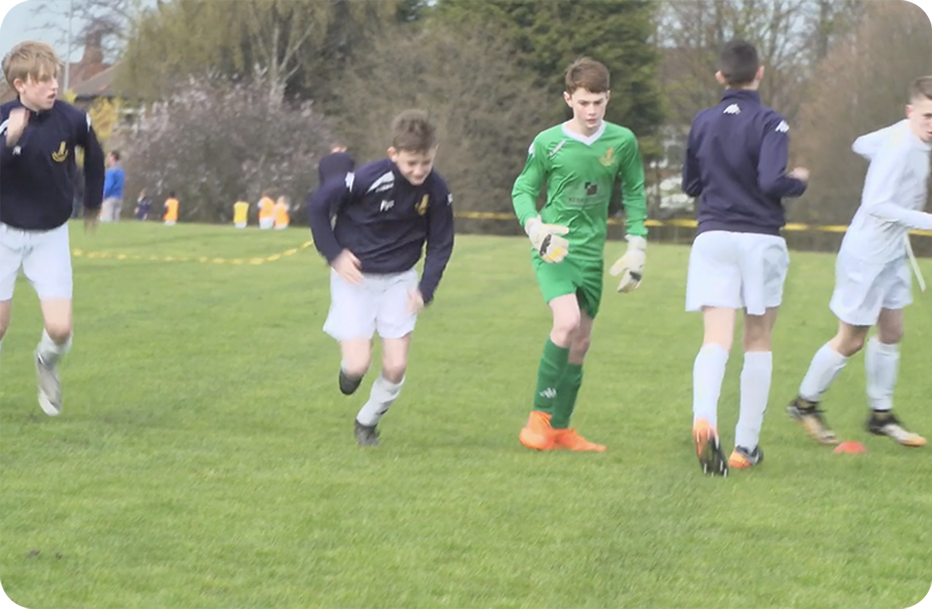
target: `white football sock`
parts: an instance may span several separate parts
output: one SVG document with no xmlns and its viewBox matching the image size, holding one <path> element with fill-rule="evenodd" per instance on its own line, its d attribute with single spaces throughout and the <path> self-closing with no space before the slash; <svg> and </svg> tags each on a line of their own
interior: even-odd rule
<svg viewBox="0 0 932 609">
<path fill-rule="evenodd" d="M 693 381 L 693 402 L 694 424 L 699 419 L 706 419 L 711 425 L 717 429 L 717 407 L 729 353 L 719 345 L 710 343 L 701 348 L 694 362 Z"/>
<path fill-rule="evenodd" d="M 372 386 L 369 399 L 359 412 L 356 419 L 360 424 L 367 426 L 375 426 L 388 410 L 393 403 L 398 398 L 404 382 L 404 378 L 397 384 L 389 382 L 384 376 L 380 375 L 374 382 Z"/>
<path fill-rule="evenodd" d="M 865 354 L 866 386 L 869 406 L 875 411 L 890 411 L 893 407 L 892 398 L 898 375 L 898 365 L 900 356 L 898 344 L 883 344 L 877 337 L 872 337 L 868 342 Z"/>
<path fill-rule="evenodd" d="M 36 352 L 43 363 L 49 366 L 55 366 L 64 354 L 70 350 L 72 343 L 71 335 L 64 344 L 60 345 L 55 343 L 50 337 L 44 328 L 41 339 L 37 346 Z"/>
<path fill-rule="evenodd" d="M 817 352 L 813 358 L 809 368 L 800 386 L 799 396 L 811 402 L 819 402 L 832 383 L 847 363 L 848 358 L 835 351 L 827 342 Z"/>
<path fill-rule="evenodd" d="M 764 416 L 767 406 L 772 376 L 772 352 L 749 352 L 744 354 L 744 363 L 741 375 L 740 386 L 740 414 L 736 429 L 735 444 L 751 450 L 757 446 Z"/>
</svg>

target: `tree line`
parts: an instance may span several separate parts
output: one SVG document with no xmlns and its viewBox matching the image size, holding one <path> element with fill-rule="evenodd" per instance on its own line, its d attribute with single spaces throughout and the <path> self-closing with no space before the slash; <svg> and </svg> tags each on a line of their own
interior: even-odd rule
<svg viewBox="0 0 932 609">
<path fill-rule="evenodd" d="M 713 78 L 717 51 L 726 40 L 738 36 L 758 45 L 766 70 L 760 96 L 790 121 L 792 164 L 806 164 L 814 171 L 809 192 L 789 209 L 792 222 L 847 223 L 859 201 L 865 164 L 849 150 L 855 137 L 901 119 L 910 80 L 932 72 L 932 27 L 922 10 L 903 0 L 879 3 L 862 0 L 423 0 L 159 0 L 155 5 L 119 0 L 102 24 L 116 40 L 120 65 L 118 87 L 126 102 L 148 109 L 132 128 L 113 136 L 125 153 L 130 186 L 172 189 L 196 205 L 185 206 L 186 219 L 226 220 L 235 199 L 255 200 L 262 189 L 277 188 L 298 202 L 316 185 L 316 162 L 334 140 L 344 141 L 362 162 L 384 155 L 391 116 L 409 106 L 427 109 L 441 128 L 437 168 L 451 183 L 460 211 L 509 212 L 511 184 L 525 162 L 527 146 L 537 132 L 568 117 L 561 95 L 563 67 L 583 53 L 604 62 L 612 71 L 612 96 L 606 119 L 629 126 L 639 138 L 651 182 L 677 175 L 683 138 L 695 112 L 718 101 L 722 92 Z M 468 228 L 486 231 L 515 231 L 506 223 L 475 221 Z M 101 12 L 101 0 L 75 0 L 78 7 Z M 658 217 L 662 199 L 651 201 L 651 214 Z M 94 28 L 93 15 L 84 22 Z"/>
</svg>

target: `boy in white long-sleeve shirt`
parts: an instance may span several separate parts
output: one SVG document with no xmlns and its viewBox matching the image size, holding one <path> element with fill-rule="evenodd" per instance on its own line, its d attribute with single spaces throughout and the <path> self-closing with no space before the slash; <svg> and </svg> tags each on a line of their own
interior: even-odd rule
<svg viewBox="0 0 932 609">
<path fill-rule="evenodd" d="M 912 302 L 910 270 L 906 250 L 909 229 L 932 230 L 932 214 L 921 211 L 926 205 L 932 146 L 932 75 L 913 81 L 906 111 L 907 118 L 891 126 L 858 138 L 853 145 L 853 150 L 870 161 L 860 205 L 844 238 L 836 263 L 836 285 L 829 307 L 840 320 L 838 333 L 816 353 L 799 389 L 799 395 L 787 408 L 788 413 L 803 426 L 811 437 L 823 444 L 837 444 L 837 436 L 828 426 L 818 405 L 823 395 L 851 357 L 863 347 L 871 327 L 876 325 L 878 331 L 867 343 L 865 359 L 867 397 L 871 412 L 866 424 L 869 433 L 888 436 L 905 446 L 918 447 L 925 445 L 926 439 L 907 430 L 893 413 L 892 395 L 896 384 L 900 342 L 903 335 L 903 308 Z"/>
</svg>

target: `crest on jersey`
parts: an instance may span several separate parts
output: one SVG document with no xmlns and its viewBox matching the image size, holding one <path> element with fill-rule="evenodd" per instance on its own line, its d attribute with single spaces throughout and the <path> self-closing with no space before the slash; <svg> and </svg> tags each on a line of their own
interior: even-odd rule
<svg viewBox="0 0 932 609">
<path fill-rule="evenodd" d="M 69 156 L 69 152 L 65 141 L 61 141 L 58 151 L 52 153 L 51 157 L 54 162 L 60 163 L 64 162 Z"/>
<path fill-rule="evenodd" d="M 429 195 L 425 194 L 420 201 L 416 206 L 416 210 L 418 214 L 423 216 L 426 212 L 429 204 Z"/>
<path fill-rule="evenodd" d="M 601 164 L 606 167 L 610 167 L 614 163 L 613 148 L 609 147 L 605 154 L 599 159 Z"/>
</svg>

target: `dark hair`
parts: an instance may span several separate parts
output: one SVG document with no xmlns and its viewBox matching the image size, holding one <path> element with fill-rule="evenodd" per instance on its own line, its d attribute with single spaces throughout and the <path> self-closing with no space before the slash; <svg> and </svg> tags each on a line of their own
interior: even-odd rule
<svg viewBox="0 0 932 609">
<path fill-rule="evenodd" d="M 109 153 L 111 154 L 116 161 L 119 161 L 121 157 L 119 152 L 118 150 L 114 150 Z"/>
<path fill-rule="evenodd" d="M 925 77 L 920 77 L 913 81 L 910 88 L 909 97 L 909 102 L 921 101 L 921 98 L 932 99 L 932 76 L 923 76 Z"/>
<path fill-rule="evenodd" d="M 428 113 L 422 110 L 410 109 L 402 112 L 392 121 L 392 130 L 393 134 L 392 145 L 396 150 L 417 153 L 425 153 L 433 149 L 436 145 L 436 128 L 429 119 Z"/>
<path fill-rule="evenodd" d="M 588 57 L 581 57 L 569 65 L 565 72 L 565 91 L 571 95 L 579 88 L 583 88 L 592 93 L 603 93 L 610 90 L 610 73 L 605 65 Z"/>
<path fill-rule="evenodd" d="M 743 40 L 737 39 L 728 42 L 720 52 L 718 68 L 729 86 L 740 86 L 749 84 L 753 82 L 760 67 L 760 62 L 757 50 L 755 46 Z"/>
<path fill-rule="evenodd" d="M 169 191 L 169 198 L 176 198 L 176 194 L 175 191 Z"/>
</svg>

